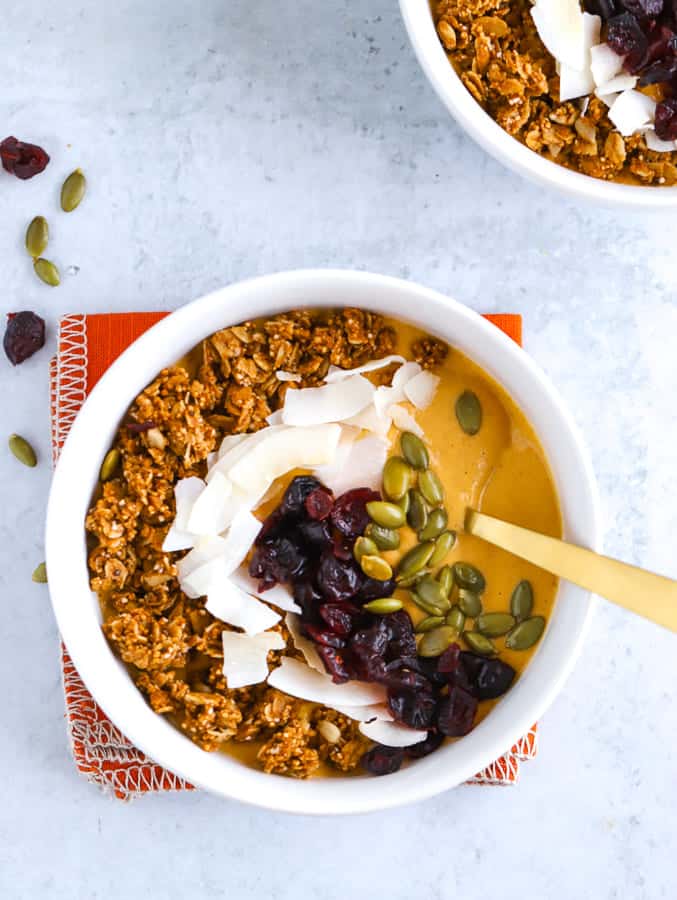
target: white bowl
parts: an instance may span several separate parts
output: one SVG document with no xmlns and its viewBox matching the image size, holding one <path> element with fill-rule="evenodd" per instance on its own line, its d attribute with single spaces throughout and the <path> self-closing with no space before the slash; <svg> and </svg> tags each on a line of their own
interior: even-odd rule
<svg viewBox="0 0 677 900">
<path fill-rule="evenodd" d="M 598 549 L 598 514 L 594 477 L 583 445 L 559 396 L 529 356 L 494 326 L 469 309 L 433 291 L 398 279 L 353 271 L 311 270 L 282 273 L 237 283 L 187 305 L 155 325 L 124 352 L 95 386 L 71 429 L 54 476 L 47 516 L 46 557 L 52 602 L 62 637 L 84 682 L 105 712 L 130 740 L 154 760 L 198 786 L 226 797 L 277 810 L 319 814 L 369 811 L 417 801 L 458 785 L 500 756 L 541 716 L 561 687 L 578 654 L 592 605 L 588 593 L 563 583 L 545 637 L 523 676 L 490 714 L 469 735 L 387 778 L 337 778 L 300 781 L 251 770 L 224 753 L 205 753 L 159 715 L 153 713 L 102 635 L 99 604 L 89 588 L 84 523 L 102 460 L 131 401 L 159 372 L 212 332 L 250 318 L 302 307 L 360 306 L 412 321 L 470 356 L 506 388 L 536 429 L 549 459 L 561 503 L 566 537 L 583 545 Z"/>
<path fill-rule="evenodd" d="M 665 209 L 677 207 L 677 187 L 653 187 L 612 183 L 575 172 L 542 157 L 505 132 L 482 108 L 465 87 L 447 57 L 436 32 L 428 0 L 400 0 L 401 13 L 412 44 L 422 68 L 442 101 L 461 126 L 490 154 L 510 168 L 533 181 L 556 188 L 570 195 L 594 200 L 611 205 L 639 208 Z"/>
</svg>

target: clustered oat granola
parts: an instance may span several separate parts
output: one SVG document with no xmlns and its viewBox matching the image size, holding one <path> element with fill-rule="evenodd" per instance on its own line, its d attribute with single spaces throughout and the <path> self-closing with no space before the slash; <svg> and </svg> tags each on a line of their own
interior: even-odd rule
<svg viewBox="0 0 677 900">
<path fill-rule="evenodd" d="M 540 40 L 530 13 L 531 0 L 513 0 L 509 4 L 498 0 L 432 0 L 432 8 L 439 38 L 468 91 L 502 128 L 535 152 L 568 168 L 597 178 L 649 185 L 673 185 L 677 183 L 677 154 L 649 151 L 641 134 L 623 138 L 608 118 L 606 105 L 594 95 L 587 100 L 559 102 L 559 79 L 555 70 L 555 61 Z M 657 100 L 661 100 L 660 85 L 644 88 Z"/>
<path fill-rule="evenodd" d="M 296 386 L 279 380 L 274 373 L 280 369 L 300 375 L 299 387 L 320 383 L 331 364 L 348 369 L 392 352 L 396 336 L 379 315 L 351 308 L 322 318 L 300 311 L 225 329 L 202 342 L 200 366 L 195 377 L 179 366 L 164 370 L 136 399 L 114 442 L 122 458 L 116 477 L 105 483 L 85 522 L 90 541 L 89 563 L 92 589 L 99 594 L 104 612 L 104 632 L 155 712 L 168 715 L 199 746 L 211 752 L 227 741 L 261 741 L 257 756 L 263 771 L 302 777 L 310 776 L 323 761 L 343 771 L 353 770 L 369 744 L 353 721 L 335 712 L 287 696 L 264 684 L 230 691 L 222 673 L 222 632 L 229 627 L 204 609 L 204 599 L 190 600 L 180 589 L 175 565 L 181 553 L 163 553 L 162 545 L 175 513 L 173 486 L 178 479 L 206 473 L 206 459 L 227 433 L 255 431 L 266 425 L 266 417 L 281 405 L 285 391 Z M 431 339 L 417 342 L 412 351 L 423 365 L 431 366 L 439 360 L 442 344 Z M 288 643 L 285 654 L 297 655 L 283 623 L 276 626 Z M 269 653 L 269 664 L 278 662 L 282 650 Z"/>
</svg>

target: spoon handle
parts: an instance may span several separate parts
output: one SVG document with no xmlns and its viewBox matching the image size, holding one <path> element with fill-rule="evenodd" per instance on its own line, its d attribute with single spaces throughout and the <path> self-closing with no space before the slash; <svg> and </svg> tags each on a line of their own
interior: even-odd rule
<svg viewBox="0 0 677 900">
<path fill-rule="evenodd" d="M 618 605 L 677 633 L 677 581 L 601 555 L 592 551 L 468 509 L 466 513 L 465 530 L 550 572 L 604 597 Z"/>
</svg>

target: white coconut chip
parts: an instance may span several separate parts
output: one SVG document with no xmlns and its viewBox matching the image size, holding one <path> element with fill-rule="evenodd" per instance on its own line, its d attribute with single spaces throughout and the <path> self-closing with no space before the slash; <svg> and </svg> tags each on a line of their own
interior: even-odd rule
<svg viewBox="0 0 677 900">
<path fill-rule="evenodd" d="M 429 732 L 412 729 L 397 722 L 385 722 L 378 719 L 372 722 L 363 722 L 358 726 L 361 733 L 366 737 L 380 744 L 391 747 L 407 747 L 419 743 L 427 738 Z"/>
<path fill-rule="evenodd" d="M 251 577 L 245 567 L 240 567 L 231 574 L 230 578 L 239 588 L 258 599 L 287 612 L 300 613 L 301 609 L 294 600 L 291 592 L 286 585 L 278 584 L 265 591 L 258 591 L 258 581 Z"/>
<path fill-rule="evenodd" d="M 194 548 L 176 563 L 177 573 L 180 581 L 181 580 L 206 563 L 216 558 L 224 553 L 226 543 L 224 538 L 216 536 L 202 536 L 196 538 Z"/>
<path fill-rule="evenodd" d="M 352 706 L 365 706 L 385 702 L 386 696 L 385 688 L 378 684 L 355 681 L 351 681 L 335 685 L 328 674 L 323 674 L 296 659 L 284 657 L 280 666 L 271 672 L 268 678 L 269 685 L 298 698 L 331 706 L 336 703 Z"/>
<path fill-rule="evenodd" d="M 417 435 L 418 437 L 423 438 L 424 434 L 423 430 L 406 408 L 396 405 L 391 408 L 390 413 L 392 417 L 393 424 L 401 431 L 409 431 Z"/>
<path fill-rule="evenodd" d="M 580 72 L 586 65 L 586 53 L 582 14 L 578 0 L 538 0 L 531 10 L 531 15 L 536 26 L 539 36 L 552 56 L 562 64 Z"/>
<path fill-rule="evenodd" d="M 392 722 L 394 718 L 387 704 L 376 704 L 371 706 L 353 707 L 333 705 L 332 708 L 349 718 L 361 722 L 373 722 L 378 720 L 386 722 Z"/>
<path fill-rule="evenodd" d="M 231 519 L 229 502 L 232 492 L 232 483 L 222 472 L 217 472 L 194 502 L 188 521 L 188 530 L 195 534 L 206 535 L 217 535 L 225 530 Z"/>
<path fill-rule="evenodd" d="M 337 496 L 353 488 L 360 487 L 368 487 L 375 490 L 380 489 L 383 469 L 388 455 L 389 443 L 379 436 L 369 436 L 356 441 L 352 441 L 343 448 L 339 444 L 339 451 L 332 463 L 314 468 L 314 473 L 319 480 L 334 492 Z"/>
<path fill-rule="evenodd" d="M 282 649 L 285 645 L 282 636 L 277 632 L 266 632 L 254 636 L 241 634 L 225 630 L 222 635 L 224 656 L 223 671 L 229 689 L 239 688 L 265 681 L 268 673 L 267 655 L 272 650 Z"/>
<path fill-rule="evenodd" d="M 218 451 L 217 452 L 217 458 L 220 459 L 228 452 L 248 438 L 249 434 L 235 434 L 231 435 L 227 435 L 223 438 Z"/>
<path fill-rule="evenodd" d="M 406 400 L 405 385 L 420 374 L 422 369 L 418 363 L 411 361 L 407 361 L 394 374 L 390 386 L 380 386 L 376 391 L 374 397 L 374 405 L 378 414 L 387 417 L 391 406 Z"/>
<path fill-rule="evenodd" d="M 343 426 L 353 426 L 361 430 L 369 431 L 378 436 L 385 438 L 390 430 L 391 422 L 389 415 L 380 415 L 377 411 L 374 405 L 370 405 L 359 414 L 348 419 L 343 422 Z"/>
<path fill-rule="evenodd" d="M 241 628 L 248 634 L 257 634 L 263 632 L 272 627 L 281 619 L 280 615 L 267 605 L 239 588 L 229 577 L 217 581 L 213 581 L 207 593 L 207 601 L 204 607 L 216 618 L 235 627 Z"/>
<path fill-rule="evenodd" d="M 653 128 L 648 128 L 642 132 L 648 149 L 657 152 L 674 152 L 677 148 L 677 141 L 665 141 L 657 137 Z"/>
<path fill-rule="evenodd" d="M 591 68 L 591 48 L 599 43 L 601 24 L 601 17 L 583 12 L 584 66 L 579 70 L 574 69 L 564 63 L 560 65 L 560 103 L 590 94 L 593 90 L 594 84 Z"/>
<path fill-rule="evenodd" d="M 297 373 L 293 373 L 282 370 L 277 370 L 275 373 L 276 378 L 281 382 L 298 382 L 302 381 L 302 376 Z"/>
<path fill-rule="evenodd" d="M 273 412 L 268 416 L 266 418 L 266 422 L 271 426 L 279 425 L 283 424 L 282 417 L 282 410 L 278 409 Z"/>
<path fill-rule="evenodd" d="M 607 83 L 617 75 L 623 71 L 623 58 L 614 52 L 607 43 L 601 43 L 591 47 L 590 53 L 591 63 L 591 72 L 596 86 Z"/>
<path fill-rule="evenodd" d="M 407 399 L 418 409 L 422 410 L 427 408 L 431 403 L 433 399 L 440 381 L 439 377 L 424 369 L 408 381 L 404 386 L 404 392 Z"/>
<path fill-rule="evenodd" d="M 331 365 L 324 380 L 327 384 L 341 381 L 351 376 L 371 372 L 386 367 L 395 363 L 406 363 L 405 358 L 395 353 L 384 358 L 373 360 L 353 369 L 343 369 Z"/>
<path fill-rule="evenodd" d="M 248 511 L 237 513 L 226 536 L 222 539 L 214 538 L 214 542 L 221 540 L 220 544 L 212 543 L 209 549 L 210 557 L 195 567 L 191 564 L 190 570 L 186 572 L 186 563 L 183 559 L 178 567 L 179 581 L 183 590 L 189 597 L 194 598 L 206 595 L 212 586 L 222 584 L 240 565 L 253 543 L 261 527 L 261 522 Z"/>
<path fill-rule="evenodd" d="M 325 675 L 327 674 L 326 669 L 322 660 L 317 651 L 315 644 L 303 634 L 302 629 L 300 616 L 290 612 L 285 618 L 285 623 L 289 631 L 296 649 L 300 651 L 306 662 L 312 669 Z"/>
<path fill-rule="evenodd" d="M 643 128 L 654 120 L 656 103 L 652 98 L 636 90 L 626 90 L 620 93 L 609 109 L 608 116 L 622 136 L 628 136 Z"/>
<path fill-rule="evenodd" d="M 188 531 L 188 522 L 194 503 L 203 491 L 205 484 L 199 477 L 189 477 L 178 481 L 174 488 L 176 507 L 176 512 L 174 520 L 164 540 L 162 548 L 164 552 L 173 552 L 193 547 L 197 536 Z"/>
<path fill-rule="evenodd" d="M 596 89 L 600 95 L 619 93 L 626 90 L 630 90 L 634 88 L 638 81 L 638 77 L 628 74 L 623 73 L 617 75 L 606 82 L 600 85 Z"/>
<path fill-rule="evenodd" d="M 611 107 L 619 95 L 620 94 L 607 94 L 599 93 L 596 89 L 595 94 L 607 107 Z"/>
<path fill-rule="evenodd" d="M 343 421 L 357 414 L 372 403 L 375 390 L 374 385 L 367 379 L 360 375 L 355 375 L 320 387 L 287 391 L 282 412 L 282 420 L 286 425 L 303 426 L 310 426 Z"/>
<path fill-rule="evenodd" d="M 256 432 L 244 435 L 242 440 L 230 444 L 213 467 L 208 472 L 206 476 L 207 484 L 218 472 L 228 477 L 230 471 L 239 461 L 247 456 L 262 442 L 270 439 L 272 435 L 285 428 L 281 425 L 273 425 Z"/>
</svg>

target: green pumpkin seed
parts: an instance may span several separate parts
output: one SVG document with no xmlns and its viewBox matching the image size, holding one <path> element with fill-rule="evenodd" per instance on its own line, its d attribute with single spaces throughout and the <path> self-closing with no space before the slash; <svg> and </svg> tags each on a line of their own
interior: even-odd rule
<svg viewBox="0 0 677 900">
<path fill-rule="evenodd" d="M 453 628 L 459 635 L 463 630 L 466 619 L 465 615 L 458 605 L 454 605 L 447 615 L 445 620 L 446 624 Z"/>
<path fill-rule="evenodd" d="M 449 646 L 456 639 L 457 635 L 453 628 L 446 625 L 442 625 L 425 633 L 418 645 L 418 655 L 429 658 L 440 656 Z"/>
<path fill-rule="evenodd" d="M 61 194 L 61 207 L 66 212 L 71 212 L 77 208 L 85 195 L 87 185 L 85 176 L 80 169 L 75 169 L 66 179 L 62 187 Z"/>
<path fill-rule="evenodd" d="M 440 584 L 430 577 L 420 579 L 415 588 L 415 592 L 418 598 L 437 609 L 442 613 L 448 611 L 451 605 Z"/>
<path fill-rule="evenodd" d="M 406 577 L 397 579 L 399 587 L 406 588 L 416 585 L 418 582 L 431 573 L 432 569 L 425 567 L 420 570 Z"/>
<path fill-rule="evenodd" d="M 515 624 L 515 619 L 511 614 L 498 612 L 492 612 L 483 614 L 478 616 L 475 623 L 477 630 L 488 637 L 498 637 L 506 634 Z"/>
<path fill-rule="evenodd" d="M 446 531 L 439 535 L 435 542 L 435 549 L 430 559 L 431 566 L 434 567 L 442 563 L 456 542 L 456 535 L 454 531 Z"/>
<path fill-rule="evenodd" d="M 462 639 L 470 649 L 477 654 L 484 656 L 491 656 L 496 653 L 496 649 L 491 640 L 480 633 L 476 631 L 467 631 L 462 633 Z"/>
<path fill-rule="evenodd" d="M 379 550 L 390 550 L 397 549 L 400 545 L 400 536 L 397 530 L 387 528 L 371 523 L 365 530 L 365 536 L 373 542 Z"/>
<path fill-rule="evenodd" d="M 444 608 L 428 602 L 422 598 L 415 592 L 410 592 L 410 598 L 415 605 L 429 616 L 435 616 L 444 617 L 448 607 Z M 417 582 L 417 587 L 419 582 Z"/>
<path fill-rule="evenodd" d="M 364 604 L 362 608 L 374 614 L 381 615 L 386 615 L 400 610 L 403 606 L 402 600 L 390 596 L 389 598 L 379 598 Z"/>
<path fill-rule="evenodd" d="M 376 555 L 363 555 L 360 560 L 360 566 L 365 575 L 380 581 L 386 581 L 392 577 L 392 569 L 388 562 L 381 557 Z"/>
<path fill-rule="evenodd" d="M 450 566 L 444 566 L 438 574 L 437 579 L 446 597 L 449 596 L 453 587 L 453 572 Z"/>
<path fill-rule="evenodd" d="M 34 260 L 34 270 L 37 276 L 46 284 L 50 286 L 58 286 L 60 283 L 60 276 L 59 271 L 55 264 L 41 257 Z"/>
<path fill-rule="evenodd" d="M 353 555 L 356 561 L 360 562 L 363 556 L 368 555 L 378 555 L 378 547 L 374 541 L 367 537 L 358 537 L 353 546 Z"/>
<path fill-rule="evenodd" d="M 525 650 L 530 648 L 537 643 L 543 633 L 545 626 L 545 619 L 540 616 L 536 616 L 524 620 L 518 624 L 510 631 L 506 637 L 505 644 L 506 647 L 513 650 Z"/>
<path fill-rule="evenodd" d="M 472 436 L 476 435 L 480 430 L 482 422 L 482 408 L 479 400 L 477 396 L 474 392 L 467 390 L 462 393 L 458 398 L 456 402 L 455 409 L 456 416 L 460 426 L 465 433 Z"/>
<path fill-rule="evenodd" d="M 422 440 L 416 435 L 411 432 L 405 432 L 401 435 L 400 442 L 403 456 L 408 463 L 414 468 L 418 470 L 426 470 L 429 464 L 429 455 L 426 447 Z"/>
<path fill-rule="evenodd" d="M 420 541 L 424 541 L 434 539 L 438 537 L 446 527 L 448 518 L 446 510 L 440 507 L 433 510 L 430 514 L 427 522 L 424 528 L 419 532 L 418 536 Z"/>
<path fill-rule="evenodd" d="M 433 542 L 425 542 L 414 547 L 405 554 L 400 561 L 398 567 L 398 580 L 405 579 L 412 575 L 418 573 L 427 565 L 435 546 Z"/>
<path fill-rule="evenodd" d="M 46 583 L 48 582 L 46 566 L 45 562 L 41 562 L 35 569 L 32 574 L 32 581 L 36 583 Z"/>
<path fill-rule="evenodd" d="M 401 508 L 406 517 L 408 515 L 410 506 L 410 492 L 407 492 L 400 500 L 396 501 L 397 505 Z"/>
<path fill-rule="evenodd" d="M 429 615 L 417 624 L 414 629 L 415 633 L 422 634 L 445 623 L 445 619 L 441 616 Z"/>
<path fill-rule="evenodd" d="M 533 607 L 534 598 L 532 584 L 527 580 L 523 580 L 518 583 L 511 596 L 510 607 L 512 615 L 519 621 L 528 618 L 531 614 Z"/>
<path fill-rule="evenodd" d="M 9 448 L 12 453 L 20 462 L 28 467 L 35 467 L 37 464 L 37 458 L 34 449 L 26 439 L 16 434 L 11 434 L 8 441 Z"/>
<path fill-rule="evenodd" d="M 120 451 L 116 448 L 112 448 L 105 456 L 101 467 L 99 477 L 101 482 L 105 482 L 113 478 L 120 462 L 121 456 Z"/>
<path fill-rule="evenodd" d="M 485 578 L 479 570 L 471 564 L 459 561 L 453 564 L 454 576 L 455 583 L 461 588 L 465 588 L 474 592 L 480 594 L 485 590 L 486 584 Z"/>
<path fill-rule="evenodd" d="M 414 531 L 419 532 L 424 529 L 427 523 L 428 515 L 428 507 L 422 495 L 418 490 L 413 489 L 409 491 L 409 507 L 406 518 L 409 525 Z"/>
<path fill-rule="evenodd" d="M 386 528 L 398 528 L 405 524 L 405 515 L 401 508 L 393 503 L 385 501 L 372 501 L 366 504 L 366 509 L 369 516 L 375 523 Z"/>
<path fill-rule="evenodd" d="M 399 501 L 406 495 L 409 489 L 412 476 L 412 472 L 411 468 L 405 460 L 400 457 L 390 457 L 385 463 L 382 479 L 384 495 L 391 501 Z"/>
<path fill-rule="evenodd" d="M 465 615 L 471 618 L 475 618 L 481 614 L 482 608 L 481 600 L 479 594 L 464 588 L 460 588 L 458 594 L 458 604 Z"/>
<path fill-rule="evenodd" d="M 442 503 L 444 496 L 444 490 L 441 482 L 436 473 L 429 469 L 419 474 L 418 483 L 419 490 L 427 502 L 432 506 L 437 506 Z"/>
<path fill-rule="evenodd" d="M 42 216 L 36 216 L 30 223 L 27 229 L 25 239 L 25 245 L 29 255 L 35 258 L 42 256 L 48 244 L 49 238 L 49 230 L 47 220 Z"/>
</svg>

